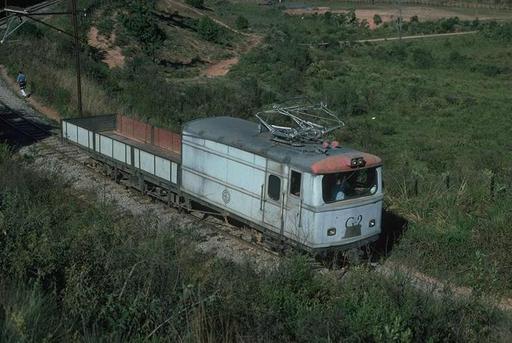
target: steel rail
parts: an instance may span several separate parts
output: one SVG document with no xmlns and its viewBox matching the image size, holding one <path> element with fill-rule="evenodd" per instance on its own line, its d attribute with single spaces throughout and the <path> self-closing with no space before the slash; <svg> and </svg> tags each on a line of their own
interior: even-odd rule
<svg viewBox="0 0 512 343">
<path fill-rule="evenodd" d="M 18 113 L 2 101 L 0 99 L 0 106 L 4 107 L 5 111 L 0 111 L 0 121 L 12 128 L 35 143 L 50 151 L 49 155 L 54 152 L 73 162 L 87 167 L 98 174 L 107 177 L 106 172 L 101 168 L 96 168 L 86 164 L 77 156 L 76 152 L 80 152 L 82 156 L 92 158 L 88 153 L 83 151 L 78 147 L 72 151 L 64 151 L 59 141 L 55 145 L 44 141 L 49 138 L 56 138 L 59 136 L 50 129 L 47 129 Z M 226 217 L 223 222 L 220 218 L 221 214 L 214 212 L 209 212 L 187 208 L 179 205 L 174 207 L 177 210 L 185 210 L 194 223 L 201 223 L 211 229 L 223 235 L 228 236 L 248 247 L 256 249 L 275 256 L 281 255 L 273 249 L 273 246 L 262 244 L 256 235 L 260 232 L 249 227 L 240 228 L 227 222 Z M 167 203 L 156 195 L 147 192 L 146 197 L 159 200 L 163 203 Z M 53 126 L 53 131 L 59 127 Z M 249 236 L 248 240 L 242 236 Z M 6 112 L 9 117 L 4 117 Z M 29 125 L 33 130 L 27 128 Z M 68 152 L 74 153 L 72 156 Z M 23 123 L 20 125 L 16 124 Z"/>
<path fill-rule="evenodd" d="M 4 102 L 0 100 L 0 106 L 5 108 L 2 114 L 0 109 L 0 122 L 4 123 L 27 138 L 31 141 L 40 145 L 44 148 L 58 154 L 63 157 L 76 163 L 84 165 L 84 161 L 79 158 L 90 157 L 84 152 L 78 148 L 71 151 L 67 151 L 59 148 L 61 145 L 57 134 L 53 131 L 58 130 L 58 126 L 49 125 L 49 128 L 44 128 L 42 123 L 37 123 L 14 110 Z M 47 141 L 44 141 L 50 138 L 56 138 L 53 143 L 53 144 Z M 71 155 L 67 153 L 73 153 Z M 8 117 L 5 116 L 6 113 Z"/>
<path fill-rule="evenodd" d="M 49 129 L 44 128 L 33 121 L 29 119 L 24 116 L 19 114 L 7 105 L 2 101 L 0 99 L 0 106 L 2 106 L 7 110 L 0 114 L 0 120 L 20 133 L 32 140 L 36 141 L 40 140 L 42 136 L 34 136 L 34 133 L 30 133 L 23 129 L 23 124 L 27 125 L 38 131 L 43 134 L 47 137 L 54 135 Z M 5 117 L 6 113 L 9 117 Z M 22 125 L 16 125 L 20 123 Z"/>
<path fill-rule="evenodd" d="M 287 256 L 287 252 L 296 251 L 293 245 L 283 242 L 284 246 L 274 238 L 250 226 L 237 226 L 228 222 L 228 217 L 217 212 L 192 209 L 180 204 L 176 204 L 168 207 L 180 211 L 184 211 L 186 215 L 196 223 L 200 223 L 224 236 L 230 237 L 249 248 L 277 257 Z M 45 156 L 55 153 L 72 162 L 86 167 L 95 173 L 104 177 L 109 178 L 106 168 L 102 168 L 85 163 L 87 160 L 94 159 L 91 155 L 80 148 L 73 146 L 73 150 L 65 150 L 63 145 L 60 139 L 54 140 L 52 144 L 45 140 L 52 138 L 58 138 L 59 135 L 54 132 L 58 127 L 52 125 L 52 129 L 47 129 L 41 126 L 17 112 L 0 100 L 0 106 L 4 107 L 11 117 L 17 119 L 26 125 L 17 125 L 7 118 L 0 114 L 0 120 L 30 139 L 50 152 L 44 155 Z M 323 265 L 330 261 L 325 261 L 319 262 L 311 255 L 310 266 L 316 270 L 327 268 Z M 156 195 L 149 192 L 145 192 L 146 198 L 155 199 L 167 205 L 167 201 Z M 31 126 L 35 130 L 26 130 L 27 125 Z M 121 181 L 119 183 L 125 186 L 132 186 Z M 109 166 L 100 162 L 100 166 L 109 167 Z M 45 136 L 38 135 L 38 132 Z M 280 250 L 285 247 L 285 251 Z"/>
</svg>

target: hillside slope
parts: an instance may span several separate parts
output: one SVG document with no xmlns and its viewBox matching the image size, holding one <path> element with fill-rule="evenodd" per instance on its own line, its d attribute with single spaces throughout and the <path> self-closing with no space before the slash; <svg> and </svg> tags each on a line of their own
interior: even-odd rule
<svg viewBox="0 0 512 343">
<path fill-rule="evenodd" d="M 134 0 L 122 9 L 116 1 L 107 6 L 90 0 L 89 18 L 83 25 L 83 39 L 93 26 L 106 37 L 116 36 L 111 44 L 120 48 L 125 60 L 124 65 L 110 69 L 103 61 L 105 54 L 89 45 L 82 50 L 85 113 L 120 112 L 139 117 L 159 125 L 178 129 L 188 120 L 204 116 L 227 115 L 250 118 L 257 110 L 299 95 L 326 102 L 340 113 L 348 126 L 335 137 L 342 143 L 380 155 L 385 159 L 386 208 L 407 225 L 396 227 L 392 223 L 383 229 L 391 244 L 384 246 L 379 256 L 457 285 L 472 288 L 481 293 L 512 297 L 512 257 L 509 253 L 512 234 L 507 224 L 512 218 L 509 210 L 512 205 L 512 162 L 509 158 L 512 104 L 510 98 L 512 67 L 512 24 L 505 22 L 464 21 L 457 18 L 444 18 L 437 21 L 408 20 L 403 26 L 403 34 L 412 34 L 477 30 L 479 34 L 446 38 L 358 45 L 354 40 L 397 34 L 395 26 L 384 24 L 373 31 L 351 11 L 347 13 L 301 16 L 288 16 L 280 6 L 261 6 L 255 3 L 208 2 L 200 11 L 233 26 L 240 16 L 248 20 L 247 34 L 238 33 L 172 2 L 155 2 L 154 7 L 140 6 Z M 19 40 L 0 52 L 1 59 L 13 76 L 20 66 L 26 70 L 33 93 L 50 103 L 64 116 L 74 116 L 75 100 L 71 44 L 65 38 L 33 23 L 21 31 Z M 212 78 L 201 76 L 210 63 L 239 58 L 225 76 Z M 250 51 L 250 33 L 265 37 Z M 54 24 L 67 25 L 65 21 L 54 18 Z"/>
</svg>

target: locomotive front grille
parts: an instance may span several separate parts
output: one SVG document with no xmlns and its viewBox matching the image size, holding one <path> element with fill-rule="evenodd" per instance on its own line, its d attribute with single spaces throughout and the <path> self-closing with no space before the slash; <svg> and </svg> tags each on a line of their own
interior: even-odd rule
<svg viewBox="0 0 512 343">
<path fill-rule="evenodd" d="M 359 225 L 360 226 L 350 227 L 346 229 L 344 238 L 349 238 L 356 237 L 361 235 L 361 226 Z"/>
</svg>

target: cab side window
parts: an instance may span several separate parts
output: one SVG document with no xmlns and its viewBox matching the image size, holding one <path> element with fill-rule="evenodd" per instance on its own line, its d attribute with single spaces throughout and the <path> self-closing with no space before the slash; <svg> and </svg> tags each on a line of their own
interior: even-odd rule
<svg viewBox="0 0 512 343">
<path fill-rule="evenodd" d="M 298 197 L 300 196 L 301 186 L 301 178 L 302 174 L 298 172 L 292 170 L 291 172 L 290 183 L 290 194 L 291 194 Z"/>
<path fill-rule="evenodd" d="M 281 179 L 277 176 L 273 175 L 269 175 L 268 180 L 268 197 L 273 200 L 275 201 L 279 201 L 280 197 L 281 187 Z"/>
</svg>

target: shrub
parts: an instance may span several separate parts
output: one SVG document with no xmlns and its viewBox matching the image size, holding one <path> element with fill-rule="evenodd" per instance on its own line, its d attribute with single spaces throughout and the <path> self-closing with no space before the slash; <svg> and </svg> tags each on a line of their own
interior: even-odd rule
<svg viewBox="0 0 512 343">
<path fill-rule="evenodd" d="M 10 146 L 6 144 L 0 143 L 0 163 L 2 163 L 11 157 L 12 153 L 13 153 L 11 148 Z"/>
<path fill-rule="evenodd" d="M 85 204 L 63 185 L 63 180 L 52 174 L 38 175 L 19 161 L 7 160 L 0 164 L 0 279 L 0 340 L 5 341 L 186 341 L 236 341 L 238 336 L 247 341 L 292 342 L 331 341 L 398 342 L 422 341 L 427 337 L 432 341 L 494 341 L 493 333 L 508 324 L 501 315 L 475 302 L 459 301 L 449 293 L 417 291 L 403 274 L 384 276 L 361 267 L 352 267 L 342 283 L 334 273 L 317 273 L 306 256 L 285 257 L 273 268 L 257 274 L 250 264 L 240 265 L 196 252 L 193 237 L 171 230 L 160 230 L 158 219 L 143 215 L 135 218 L 125 213 L 121 218 L 115 207 L 107 204 Z M 486 263 L 482 260 L 475 270 L 479 278 L 486 280 Z M 245 84 L 257 88 L 257 81 L 248 79 Z"/>
<path fill-rule="evenodd" d="M 373 46 L 369 53 L 371 56 L 388 61 L 399 61 L 401 62 L 406 60 L 409 54 L 406 44 L 393 44 L 387 46 L 377 45 Z"/>
<path fill-rule="evenodd" d="M 218 41 L 221 30 L 218 24 L 216 23 L 210 18 L 206 16 L 203 16 L 198 20 L 197 25 L 197 30 L 201 37 L 206 40 L 208 41 L 212 41 L 213 42 Z"/>
<path fill-rule="evenodd" d="M 509 42 L 512 41 L 512 23 L 503 23 L 491 22 L 484 26 L 483 33 L 485 37 L 496 40 Z"/>
<path fill-rule="evenodd" d="M 20 28 L 18 34 L 23 35 L 29 37 L 33 37 L 37 39 L 41 39 L 44 35 L 44 33 L 38 24 L 28 21 Z M 7 42 L 9 39 L 8 37 Z"/>
<path fill-rule="evenodd" d="M 503 73 L 503 69 L 499 66 L 490 64 L 476 64 L 471 67 L 471 71 L 475 72 L 479 72 L 486 76 L 491 77 L 495 77 Z"/>
<path fill-rule="evenodd" d="M 479 19 L 477 18 L 475 18 L 471 23 L 470 25 L 471 29 L 475 30 L 480 28 L 481 27 L 481 23 Z"/>
<path fill-rule="evenodd" d="M 5 342 L 20 342 L 25 341 L 42 342 L 63 341 L 63 331 L 57 308 L 57 302 L 54 296 L 45 293 L 38 284 L 28 285 L 21 283 L 5 284 L 5 278 L 0 284 L 0 341 Z"/>
<path fill-rule="evenodd" d="M 378 25 L 382 24 L 383 21 L 380 15 L 376 14 L 375 14 L 373 18 L 373 20 L 374 24 L 378 26 Z"/>
<path fill-rule="evenodd" d="M 242 30 L 244 30 L 248 28 L 249 27 L 249 23 L 247 19 L 248 18 L 246 18 L 242 16 L 238 16 L 235 23 L 237 29 Z"/>
<path fill-rule="evenodd" d="M 441 32 L 451 32 L 455 30 L 456 26 L 460 24 L 460 19 L 457 17 L 452 17 L 444 19 L 443 19 L 439 21 L 438 27 L 438 31 Z"/>
<path fill-rule="evenodd" d="M 312 59 L 308 49 L 297 45 L 297 44 L 292 43 L 284 44 L 280 45 L 277 49 L 278 58 L 282 62 L 299 71 L 305 71 L 311 63 Z"/>
<path fill-rule="evenodd" d="M 433 66 L 435 61 L 433 56 L 432 54 L 429 50 L 422 48 L 416 47 L 418 48 L 413 48 L 411 51 L 411 59 L 413 63 L 416 67 L 427 69 Z"/>
<path fill-rule="evenodd" d="M 200 9 L 204 7 L 204 0 L 185 0 L 186 3 L 196 8 L 198 8 Z"/>
<path fill-rule="evenodd" d="M 114 29 L 114 24 L 115 22 L 113 18 L 109 16 L 104 16 L 96 23 L 96 27 L 98 28 L 99 33 L 108 37 L 112 32 Z"/>
<path fill-rule="evenodd" d="M 122 21 L 124 26 L 130 35 L 136 39 L 142 44 L 144 51 L 151 55 L 153 55 L 165 39 L 165 34 L 159 27 L 151 11 L 152 10 L 151 3 L 147 4 L 145 2 L 132 0 L 127 7 L 128 13 L 122 16 Z"/>
<path fill-rule="evenodd" d="M 357 24 L 358 22 L 357 16 L 355 10 L 356 9 L 350 9 L 345 15 L 345 17 L 348 22 L 349 23 L 353 24 Z"/>
<path fill-rule="evenodd" d="M 467 60 L 467 58 L 458 51 L 456 50 L 452 50 L 449 55 L 448 58 L 448 63 L 454 65 L 459 65 L 464 64 Z"/>
<path fill-rule="evenodd" d="M 297 70 L 293 69 L 287 69 L 281 73 L 277 81 L 277 84 L 281 92 L 288 94 L 296 94 L 300 88 L 298 87 L 300 86 L 301 74 Z"/>
</svg>

